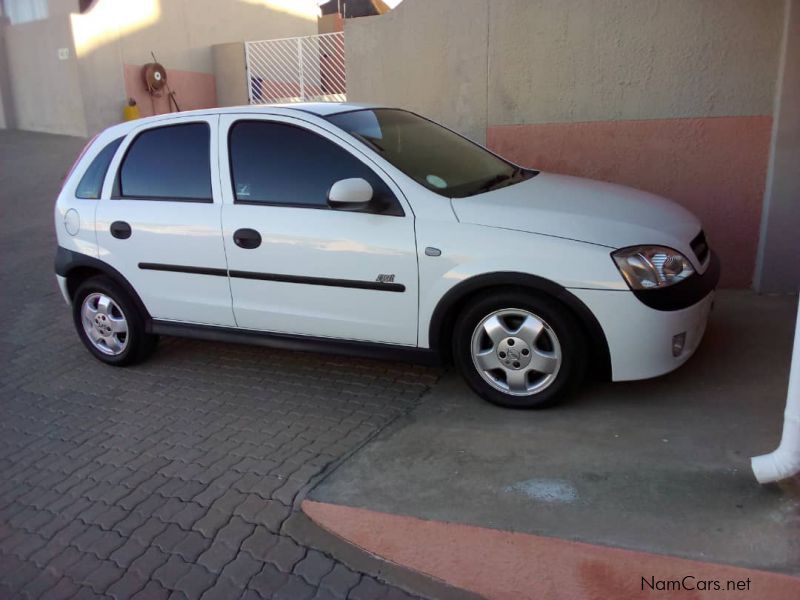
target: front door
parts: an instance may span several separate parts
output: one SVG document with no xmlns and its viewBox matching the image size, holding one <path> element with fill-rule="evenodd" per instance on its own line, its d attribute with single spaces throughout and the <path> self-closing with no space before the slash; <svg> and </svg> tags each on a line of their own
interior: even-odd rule
<svg viewBox="0 0 800 600">
<path fill-rule="evenodd" d="M 235 319 L 239 327 L 274 332 L 415 346 L 417 342 L 418 277 L 413 216 L 396 185 L 362 153 L 322 128 L 297 118 L 261 115 L 225 115 L 220 120 L 220 157 L 223 204 L 223 237 L 228 261 Z M 357 212 L 334 209 L 327 204 L 327 192 L 337 180 L 356 177 L 367 179 L 374 189 L 374 201 L 368 209 Z"/>
<path fill-rule="evenodd" d="M 151 315 L 157 319 L 230 326 L 234 325 L 224 248 L 221 236 L 221 206 L 216 144 L 219 116 L 169 119 L 168 121 L 144 126 L 130 134 L 122 144 L 110 166 L 103 194 L 96 211 L 96 224 L 99 258 L 121 272 L 136 290 Z"/>
</svg>

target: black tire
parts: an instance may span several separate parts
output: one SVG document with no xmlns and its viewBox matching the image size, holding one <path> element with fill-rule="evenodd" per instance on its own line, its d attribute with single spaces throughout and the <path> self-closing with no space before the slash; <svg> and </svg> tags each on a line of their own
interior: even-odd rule
<svg viewBox="0 0 800 600">
<path fill-rule="evenodd" d="M 585 377 L 588 354 L 588 347 L 581 329 L 573 315 L 558 302 L 549 297 L 526 290 L 502 289 L 482 294 L 464 308 L 456 321 L 453 336 L 453 355 L 455 364 L 470 387 L 482 398 L 494 404 L 509 408 L 543 408 L 551 406 L 566 398 L 579 387 Z M 551 333 L 555 335 L 557 343 L 560 348 L 561 362 L 543 388 L 526 395 L 516 395 L 502 391 L 485 380 L 473 359 L 472 345 L 473 333 L 483 320 L 496 311 L 506 309 L 524 310 L 545 322 L 549 329 L 544 341 L 552 353 L 553 347 L 550 337 Z M 537 379 L 542 382 L 547 377 L 534 372 L 529 375 L 530 386 L 535 386 Z M 502 385 L 505 371 L 501 370 L 489 372 L 497 374 L 498 385 Z M 498 344 L 495 351 L 499 352 L 503 349 Z"/>
<path fill-rule="evenodd" d="M 154 350 L 158 341 L 157 336 L 146 333 L 145 328 L 145 319 L 127 293 L 111 279 L 105 276 L 97 276 L 88 279 L 80 284 L 73 297 L 72 306 L 73 321 L 78 335 L 85 346 L 93 356 L 103 363 L 115 366 L 126 366 L 136 364 L 147 358 Z M 89 338 L 83 326 L 81 313 L 84 301 L 87 297 L 97 292 L 111 298 L 126 320 L 128 330 L 125 336 L 125 348 L 118 354 L 106 354 L 99 350 Z"/>
</svg>

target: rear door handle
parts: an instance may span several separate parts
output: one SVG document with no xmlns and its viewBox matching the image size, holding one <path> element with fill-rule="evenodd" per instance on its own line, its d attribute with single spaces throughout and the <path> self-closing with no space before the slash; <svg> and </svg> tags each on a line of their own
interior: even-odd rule
<svg viewBox="0 0 800 600">
<path fill-rule="evenodd" d="M 132 231 L 130 226 L 127 222 L 121 221 L 113 221 L 110 226 L 110 232 L 113 237 L 119 239 L 128 239 L 131 235 Z"/>
<path fill-rule="evenodd" d="M 239 229 L 234 232 L 233 237 L 235 244 L 240 247 L 246 249 L 254 249 L 260 246 L 262 239 L 258 231 L 252 229 L 245 228 Z"/>
</svg>

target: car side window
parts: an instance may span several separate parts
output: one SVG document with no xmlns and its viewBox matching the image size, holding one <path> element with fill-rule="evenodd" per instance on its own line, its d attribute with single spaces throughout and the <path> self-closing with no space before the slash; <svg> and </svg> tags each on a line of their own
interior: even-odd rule
<svg viewBox="0 0 800 600">
<path fill-rule="evenodd" d="M 139 134 L 129 146 L 119 171 L 115 196 L 134 199 L 200 202 L 212 202 L 210 163 L 210 128 L 206 122 L 171 125 L 150 129 Z"/>
<path fill-rule="evenodd" d="M 349 178 L 363 178 L 372 185 L 375 201 L 370 212 L 400 216 L 404 215 L 402 208 L 387 184 L 375 172 L 349 152 L 321 136 L 298 126 L 275 122 L 242 120 L 235 123 L 231 128 L 229 136 L 229 151 L 234 197 L 236 203 L 279 205 L 327 209 L 327 194 L 335 182 Z"/>
<path fill-rule="evenodd" d="M 99 199 L 101 195 L 103 183 L 111 161 L 124 137 L 120 137 L 107 144 L 97 155 L 86 170 L 77 187 L 75 194 L 77 198 L 86 199 Z"/>
</svg>

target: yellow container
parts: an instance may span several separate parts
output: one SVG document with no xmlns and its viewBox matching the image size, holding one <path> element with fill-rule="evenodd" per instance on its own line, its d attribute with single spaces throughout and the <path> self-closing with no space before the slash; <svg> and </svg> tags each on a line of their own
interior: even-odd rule
<svg viewBox="0 0 800 600">
<path fill-rule="evenodd" d="M 124 121 L 129 121 L 134 120 L 140 118 L 140 113 L 138 105 L 126 105 L 123 109 L 123 113 Z"/>
</svg>

